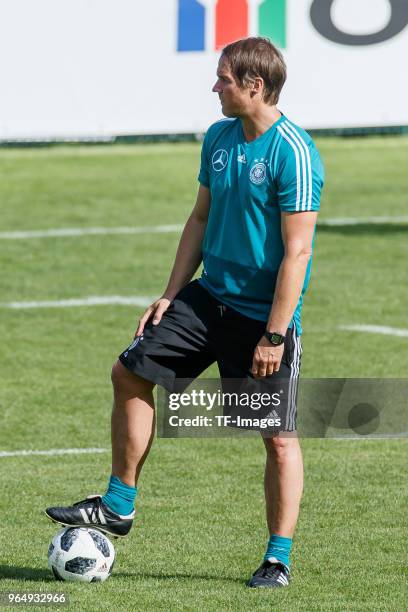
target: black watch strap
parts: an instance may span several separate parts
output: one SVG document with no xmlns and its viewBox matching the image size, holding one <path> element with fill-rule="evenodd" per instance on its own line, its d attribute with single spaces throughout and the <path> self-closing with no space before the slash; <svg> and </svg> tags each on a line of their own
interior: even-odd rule
<svg viewBox="0 0 408 612">
<path fill-rule="evenodd" d="M 266 331 L 264 335 L 273 346 L 279 346 L 284 343 L 285 337 L 285 335 L 283 335 L 277 332 L 270 332 Z"/>
</svg>

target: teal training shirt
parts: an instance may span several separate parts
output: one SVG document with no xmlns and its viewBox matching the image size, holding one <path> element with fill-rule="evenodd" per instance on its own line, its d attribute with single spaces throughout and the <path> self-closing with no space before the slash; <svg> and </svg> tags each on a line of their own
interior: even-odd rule
<svg viewBox="0 0 408 612">
<path fill-rule="evenodd" d="M 281 212 L 319 211 L 320 195 L 324 180 L 324 169 L 318 152 L 309 134 L 282 115 L 274 125 L 254 141 L 246 142 L 240 119 L 224 119 L 212 125 L 207 132 L 202 147 L 200 174 L 198 178 L 201 184 L 210 189 L 211 203 L 208 221 L 203 243 L 203 272 L 199 282 L 219 301 L 254 319 L 268 321 L 279 269 L 285 251 L 281 234 Z M 298 335 L 302 334 L 301 319 L 301 307 L 310 276 L 312 257 L 309 262 L 301 295 L 290 325 L 295 323 Z"/>
</svg>

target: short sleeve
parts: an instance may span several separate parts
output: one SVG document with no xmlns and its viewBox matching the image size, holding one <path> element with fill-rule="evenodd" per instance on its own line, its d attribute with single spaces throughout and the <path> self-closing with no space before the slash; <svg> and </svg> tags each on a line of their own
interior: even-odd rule
<svg viewBox="0 0 408 612">
<path fill-rule="evenodd" d="M 278 203 L 281 210 L 287 212 L 319 211 L 321 194 L 324 181 L 324 168 L 319 154 L 312 141 L 308 144 L 303 140 L 291 138 L 284 143 L 282 159 L 280 161 L 277 179 L 277 193 Z"/>
<path fill-rule="evenodd" d="M 198 181 L 204 186 L 208 188 L 210 187 L 209 164 L 209 154 L 208 150 L 209 146 L 209 142 L 208 131 L 202 145 L 201 154 L 201 158 L 200 169 L 198 177 Z"/>
</svg>

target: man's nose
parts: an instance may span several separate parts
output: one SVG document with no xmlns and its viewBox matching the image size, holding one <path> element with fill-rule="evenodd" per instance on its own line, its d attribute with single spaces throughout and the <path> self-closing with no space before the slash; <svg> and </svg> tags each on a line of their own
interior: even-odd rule
<svg viewBox="0 0 408 612">
<path fill-rule="evenodd" d="M 219 93 L 221 91 L 219 83 L 219 81 L 217 81 L 214 85 L 212 89 L 212 92 L 217 93 Z"/>
</svg>

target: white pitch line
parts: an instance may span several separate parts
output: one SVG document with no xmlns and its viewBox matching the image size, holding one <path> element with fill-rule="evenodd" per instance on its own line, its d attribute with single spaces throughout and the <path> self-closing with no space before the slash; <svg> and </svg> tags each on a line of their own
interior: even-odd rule
<svg viewBox="0 0 408 612">
<path fill-rule="evenodd" d="M 408 337 L 408 329 L 395 328 L 386 326 L 369 325 L 359 324 L 353 325 L 342 325 L 338 328 L 345 331 L 355 331 L 360 332 L 373 333 L 398 337 Z"/>
<path fill-rule="evenodd" d="M 389 216 L 384 217 L 380 217 L 352 218 L 354 217 L 346 218 L 337 218 L 325 219 L 318 221 L 317 226 L 351 226 L 366 225 L 389 224 L 408 224 L 408 216 L 397 216 L 393 217 Z"/>
<path fill-rule="evenodd" d="M 134 297 L 116 296 L 94 296 L 81 299 L 70 299 L 51 301 L 32 301 L 18 302 L 0 303 L 0 308 L 7 309 L 14 309 L 18 310 L 23 309 L 56 308 L 110 305 L 131 306 L 147 307 L 157 298 L 145 296 Z"/>
<path fill-rule="evenodd" d="M 12 231 L 0 232 L 0 240 L 11 240 L 41 238 L 94 236 L 99 235 L 125 235 L 165 233 L 177 233 L 181 232 L 184 226 L 180 224 L 173 225 L 144 226 L 136 227 L 100 227 L 78 228 L 57 228 L 45 230 L 21 231 Z M 398 216 L 394 217 L 377 217 L 355 218 L 341 218 L 323 219 L 318 222 L 318 226 L 327 227 L 357 226 L 370 224 L 374 225 L 383 224 L 408 224 L 408 216 Z"/>
<path fill-rule="evenodd" d="M 160 225 L 156 226 L 126 227 L 100 227 L 78 228 L 67 228 L 27 231 L 18 231 L 0 232 L 0 239 L 7 240 L 38 238 L 61 237 L 72 237 L 94 235 L 105 235 L 118 234 L 123 235 L 130 234 L 173 233 L 179 232 L 183 229 L 184 225 Z"/>
<path fill-rule="evenodd" d="M 72 448 L 68 449 L 61 449 L 39 450 L 30 450 L 8 451 L 0 451 L 0 457 L 9 457 L 26 456 L 37 455 L 46 456 L 65 455 L 88 454 L 101 453 L 105 453 L 109 451 L 109 449 L 101 448 Z"/>
<path fill-rule="evenodd" d="M 68 449 L 33 450 L 4 451 L 0 451 L 0 458 L 15 457 L 40 456 L 54 456 L 69 455 L 92 454 L 103 454 L 108 452 L 112 449 L 104 448 L 72 448 Z M 387 439 L 404 438 L 408 436 L 408 432 L 402 432 L 397 434 L 393 433 L 389 434 L 379 434 L 357 437 L 346 437 L 348 436 L 340 437 L 328 437 L 322 439 L 337 441 L 357 441 Z"/>
<path fill-rule="evenodd" d="M 378 433 L 366 434 L 368 435 L 363 434 L 360 436 L 342 436 L 344 437 L 337 436 L 335 437 L 329 436 L 323 439 L 328 440 L 333 440 L 340 441 L 344 440 L 349 441 L 377 440 L 383 440 L 408 438 L 408 432 L 404 431 L 399 433 Z"/>
</svg>

